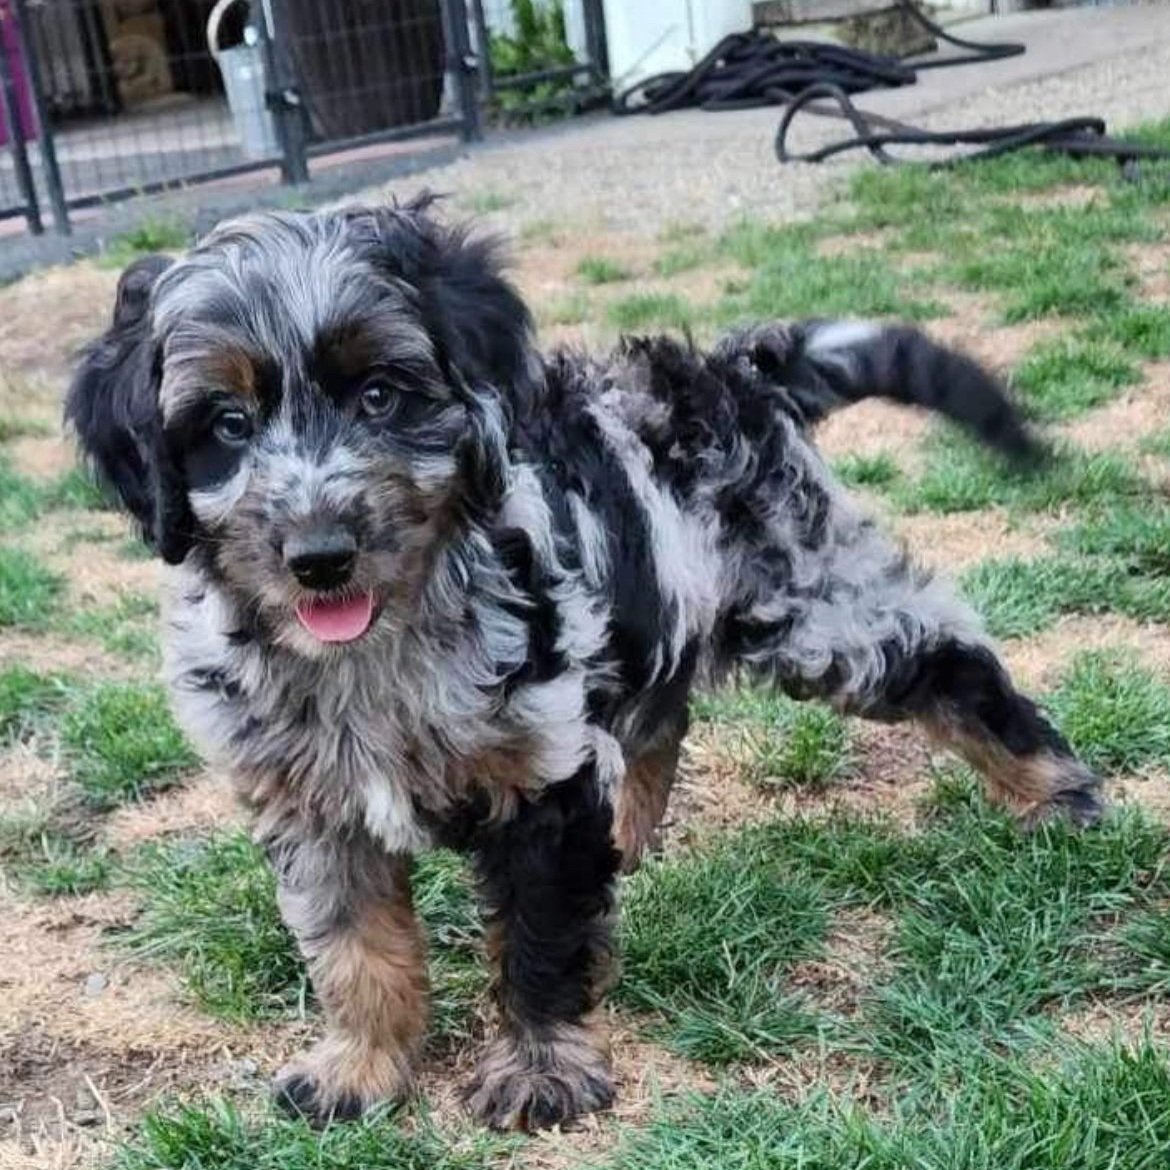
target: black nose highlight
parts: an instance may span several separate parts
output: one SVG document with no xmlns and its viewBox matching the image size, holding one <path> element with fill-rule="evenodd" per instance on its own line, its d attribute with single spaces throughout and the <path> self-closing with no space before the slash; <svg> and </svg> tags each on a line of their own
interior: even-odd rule
<svg viewBox="0 0 1170 1170">
<path fill-rule="evenodd" d="M 283 550 L 284 562 L 300 584 L 314 590 L 338 589 L 349 581 L 357 555 L 357 545 L 354 536 L 344 529 L 330 529 L 290 537 L 285 543 Z"/>
</svg>

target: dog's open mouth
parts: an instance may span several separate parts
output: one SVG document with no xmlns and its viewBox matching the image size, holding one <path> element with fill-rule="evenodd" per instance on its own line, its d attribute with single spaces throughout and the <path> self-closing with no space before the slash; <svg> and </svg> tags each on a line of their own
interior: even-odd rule
<svg viewBox="0 0 1170 1170">
<path fill-rule="evenodd" d="M 362 636 L 368 629 L 373 621 L 375 610 L 374 594 L 367 592 L 352 597 L 305 600 L 296 605 L 296 615 L 306 630 L 320 641 L 327 643 L 341 643 L 353 641 Z"/>
</svg>

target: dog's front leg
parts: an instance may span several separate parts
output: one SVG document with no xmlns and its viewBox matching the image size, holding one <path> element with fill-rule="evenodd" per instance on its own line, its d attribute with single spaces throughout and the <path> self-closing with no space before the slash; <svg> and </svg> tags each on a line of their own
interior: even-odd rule
<svg viewBox="0 0 1170 1170">
<path fill-rule="evenodd" d="M 482 1058 L 469 1097 L 472 1110 L 487 1123 L 499 1129 L 534 1129 L 546 1127 L 607 1107 L 614 1097 L 605 1033 L 588 1019 L 607 985 L 610 967 L 613 884 L 620 858 L 612 843 L 612 811 L 599 793 L 591 766 L 520 806 L 512 820 L 491 830 L 478 842 L 477 861 L 491 919 L 490 929 L 501 1030 Z"/>
<path fill-rule="evenodd" d="M 282 916 L 297 940 L 308 967 L 315 993 L 325 1012 L 328 1030 L 323 1039 L 277 1074 L 276 1093 L 280 1104 L 318 1124 L 357 1116 L 376 1103 L 400 1098 L 410 1088 L 412 1063 L 426 1030 L 427 988 L 424 939 L 412 908 L 408 859 L 385 854 L 370 840 L 348 834 L 344 839 L 302 838 L 284 826 L 279 839 L 267 843 L 278 877 L 278 898 Z"/>
</svg>

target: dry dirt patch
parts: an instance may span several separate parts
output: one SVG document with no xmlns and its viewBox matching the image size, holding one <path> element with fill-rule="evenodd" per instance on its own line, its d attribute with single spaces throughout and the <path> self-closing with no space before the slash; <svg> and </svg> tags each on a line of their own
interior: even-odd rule
<svg viewBox="0 0 1170 1170">
<path fill-rule="evenodd" d="M 1137 294 L 1139 299 L 1148 302 L 1164 304 L 1170 303 L 1170 242 L 1129 244 L 1123 251 L 1138 282 Z"/>
<path fill-rule="evenodd" d="M 1170 361 L 1145 363 L 1142 383 L 1125 389 L 1112 401 L 1059 428 L 1059 433 L 1073 444 L 1089 451 L 1101 451 L 1119 447 L 1134 447 L 1143 439 L 1164 429 L 1170 421 Z"/>
<path fill-rule="evenodd" d="M 984 560 L 991 554 L 997 557 L 1033 558 L 1050 551 L 1041 523 L 1037 521 L 1021 522 L 1011 517 L 1004 509 L 995 508 L 976 512 L 941 515 L 929 513 L 892 516 L 891 525 L 910 553 L 918 562 L 948 576 L 957 576 L 964 570 Z"/>
</svg>

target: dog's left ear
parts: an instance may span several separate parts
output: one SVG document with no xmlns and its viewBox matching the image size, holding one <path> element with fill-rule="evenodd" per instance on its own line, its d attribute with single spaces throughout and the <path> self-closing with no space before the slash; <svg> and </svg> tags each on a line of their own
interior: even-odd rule
<svg viewBox="0 0 1170 1170">
<path fill-rule="evenodd" d="M 503 274 L 500 244 L 492 238 L 472 236 L 463 228 L 444 225 L 427 213 L 434 199 L 425 196 L 401 207 L 349 209 L 343 212 L 373 263 L 415 290 L 424 320 L 442 362 L 454 370 L 453 382 L 470 385 L 489 383 L 515 413 L 521 413 L 529 400 L 535 367 L 532 318 L 520 295 Z"/>
<path fill-rule="evenodd" d="M 65 400 L 65 418 L 76 434 L 83 452 L 102 484 L 113 492 L 137 521 L 144 538 L 168 563 L 180 563 L 189 549 L 194 524 L 175 459 L 165 446 L 159 407 L 160 360 L 150 329 L 150 297 L 156 279 L 173 263 L 169 258 L 151 255 L 135 260 L 119 278 L 112 322 L 104 334 L 86 348 Z"/>
</svg>

